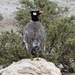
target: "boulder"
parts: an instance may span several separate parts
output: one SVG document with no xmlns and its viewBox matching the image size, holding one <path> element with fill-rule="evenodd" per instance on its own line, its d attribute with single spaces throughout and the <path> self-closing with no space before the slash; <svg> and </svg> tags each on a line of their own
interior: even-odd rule
<svg viewBox="0 0 75 75">
<path fill-rule="evenodd" d="M 39 58 L 39 61 L 35 60 L 37 59 L 35 57 L 34 60 L 27 59 L 23 59 L 17 62 L 13 62 L 12 64 L 5 68 L 0 70 L 0 75 L 62 75 L 60 71 L 61 70 L 57 68 L 52 62 L 48 62 L 44 59 L 43 58 Z"/>
</svg>

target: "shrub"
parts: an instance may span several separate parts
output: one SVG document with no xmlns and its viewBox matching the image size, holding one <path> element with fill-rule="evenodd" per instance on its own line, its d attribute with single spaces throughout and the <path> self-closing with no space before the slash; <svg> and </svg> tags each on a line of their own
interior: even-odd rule
<svg viewBox="0 0 75 75">
<path fill-rule="evenodd" d="M 21 36 L 18 34 L 17 34 L 11 30 L 11 32 L 7 32 L 9 31 L 2 33 L 2 35 L 0 35 L 0 64 L 4 66 L 3 67 L 7 66 L 13 62 L 14 60 L 14 62 L 19 60 L 23 58 L 26 58 L 26 53 L 25 46 L 22 45 L 22 36 Z"/>
<path fill-rule="evenodd" d="M 46 37 L 47 35 L 46 40 L 46 52 L 44 56 L 44 58 L 45 58 L 49 61 L 53 61 L 55 63 L 62 62 L 60 63 L 66 62 L 65 60 L 67 59 L 71 57 L 74 58 L 73 55 L 75 54 L 73 49 L 75 49 L 74 46 L 74 41 L 73 43 L 75 31 L 75 26 L 72 22 L 74 19 L 75 21 L 75 17 L 73 16 L 69 17 L 65 17 L 65 15 L 63 18 L 62 14 L 66 12 L 67 11 L 68 11 L 66 7 L 63 9 L 67 10 L 65 12 L 62 8 L 61 10 L 61 7 L 58 7 L 57 4 L 48 0 L 43 0 L 45 1 L 39 0 L 34 0 L 33 2 L 29 0 L 21 0 L 21 3 L 24 4 L 24 8 L 22 9 L 17 12 L 18 13 L 19 11 L 19 14 L 16 14 L 16 17 L 20 17 L 19 18 L 19 19 L 17 18 L 17 20 L 19 20 L 22 25 L 24 27 L 26 24 L 30 19 L 30 17 L 29 10 L 34 9 L 38 9 L 43 11 L 43 14 L 39 16 L 40 21 L 43 25 L 45 27 L 46 33 Z M 68 45 L 72 43 L 72 46 Z M 25 13 L 23 14 L 21 13 L 22 11 L 23 12 Z M 68 58 L 65 58 L 67 56 Z M 22 16 L 20 16 L 18 15 L 21 15 Z M 68 41 L 71 40 L 70 42 Z M 67 50 L 67 55 L 66 53 Z M 23 16 L 25 17 L 22 17 Z M 64 57 L 63 56 L 64 54 Z"/>
<path fill-rule="evenodd" d="M 4 19 L 3 18 L 2 14 L 0 14 L 0 20 Z"/>
<path fill-rule="evenodd" d="M 57 6 L 57 4 L 48 0 L 43 0 L 45 1 L 39 0 L 34 0 L 33 2 L 29 0 L 21 0 L 21 3 L 25 5 L 22 6 L 24 7 L 20 9 L 16 12 L 16 16 L 15 18 L 19 21 L 20 25 L 21 31 L 20 30 L 21 34 L 22 34 L 24 26 L 30 21 L 30 13 L 29 13 L 31 9 L 38 9 L 43 11 L 43 14 L 39 16 L 39 19 L 40 21 L 43 25 L 46 31 L 46 51 L 44 55 L 43 56 L 47 61 L 51 61 L 55 63 L 55 64 L 60 63 L 69 63 L 69 58 L 73 58 L 75 60 L 74 54 L 75 56 L 75 49 L 74 51 L 75 47 L 75 23 L 74 25 L 75 18 L 74 16 L 68 17 L 66 17 L 62 15 L 65 11 L 61 9 L 61 8 Z M 2 34 L 0 38 L 1 40 L 0 48 L 1 48 L 0 56 L 1 60 L 0 58 L 0 63 L 4 65 L 7 65 L 14 61 L 16 61 L 22 58 L 25 58 L 26 56 L 25 46 L 22 45 L 22 41 L 19 40 L 22 39 L 22 36 L 20 36 L 12 31 L 10 32 L 6 32 Z M 7 59 L 7 61 L 4 60 Z"/>
</svg>

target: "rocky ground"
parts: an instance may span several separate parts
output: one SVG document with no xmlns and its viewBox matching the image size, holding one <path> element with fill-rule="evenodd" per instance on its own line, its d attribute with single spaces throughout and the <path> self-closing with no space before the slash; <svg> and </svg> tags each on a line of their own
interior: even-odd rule
<svg viewBox="0 0 75 75">
<path fill-rule="evenodd" d="M 75 0 L 49 0 L 55 2 L 59 5 L 57 6 L 63 7 L 61 8 L 68 7 L 69 8 L 68 11 L 69 12 L 67 12 L 63 15 L 68 16 L 75 15 Z"/>
<path fill-rule="evenodd" d="M 15 10 L 16 12 L 18 7 L 19 9 L 21 7 L 20 0 L 2 0 L 4 1 L 0 0 L 0 12 L 3 16 L 4 17 L 2 21 L 0 21 L 0 33 L 6 31 L 10 31 L 12 29 L 15 31 L 17 31 L 17 29 L 16 25 L 19 24 L 14 18 L 15 16 Z M 75 0 L 50 0 L 56 2 L 59 6 L 64 7 L 69 7 L 69 11 L 66 13 L 65 14 L 65 15 L 70 16 L 71 15 L 75 15 Z"/>
<path fill-rule="evenodd" d="M 21 6 L 20 2 L 18 1 L 20 0 L 2 0 L 4 1 L 0 0 L 0 15 L 1 13 L 3 17 L 4 17 L 2 21 L 0 21 L 0 33 L 6 31 L 10 31 L 12 28 L 15 32 L 17 29 L 16 25 L 19 23 L 14 19 L 15 17 L 15 10 L 16 12 L 18 7 L 19 9 Z"/>
<path fill-rule="evenodd" d="M 5 68 L 0 70 L 0 75 L 62 75 L 60 71 L 60 69 L 59 69 L 51 62 L 47 62 L 45 59 L 39 58 L 39 61 L 35 60 L 38 58 L 35 58 L 35 59 L 31 61 L 30 59 L 23 59 L 17 62 L 12 63 L 12 64 Z"/>
</svg>

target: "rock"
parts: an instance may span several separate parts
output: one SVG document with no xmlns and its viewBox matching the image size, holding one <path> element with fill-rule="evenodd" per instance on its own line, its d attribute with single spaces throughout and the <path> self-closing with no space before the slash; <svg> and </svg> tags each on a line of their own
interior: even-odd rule
<svg viewBox="0 0 75 75">
<path fill-rule="evenodd" d="M 56 66 L 62 71 L 60 72 L 64 72 L 64 68 L 63 64 L 60 63 Z"/>
<path fill-rule="evenodd" d="M 39 58 L 41 60 L 37 61 L 35 57 L 33 61 L 32 61 L 29 59 L 23 59 L 17 62 L 14 62 L 9 66 L 5 68 L 0 70 L 0 74 L 3 75 L 62 75 L 60 71 L 60 69 L 59 69 L 51 62 L 47 62 L 45 59 Z"/>
<path fill-rule="evenodd" d="M 3 67 L 4 66 L 0 65 L 0 69 L 3 69 Z"/>
</svg>

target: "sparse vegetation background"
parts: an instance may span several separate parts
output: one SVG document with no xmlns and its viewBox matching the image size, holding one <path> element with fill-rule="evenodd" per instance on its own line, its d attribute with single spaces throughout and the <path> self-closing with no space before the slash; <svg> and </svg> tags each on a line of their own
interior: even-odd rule
<svg viewBox="0 0 75 75">
<path fill-rule="evenodd" d="M 4 19 L 3 18 L 2 14 L 0 14 L 0 20 Z"/>
<path fill-rule="evenodd" d="M 28 22 L 30 21 L 30 10 L 35 9 L 42 10 L 43 12 L 43 14 L 39 16 L 39 19 L 42 24 L 44 27 L 46 31 L 46 52 L 43 57 L 48 61 L 54 62 L 57 66 L 58 63 L 66 64 L 70 64 L 70 58 L 72 58 L 75 62 L 75 56 L 74 58 L 75 54 L 75 16 L 71 16 L 69 17 L 63 16 L 64 13 L 68 11 L 68 7 L 66 7 L 63 9 L 60 8 L 62 7 L 58 7 L 57 4 L 48 0 L 43 0 L 45 1 L 40 0 L 36 0 L 32 1 L 28 0 L 21 0 L 21 2 L 23 5 L 23 7 L 16 12 L 16 16 L 15 18 L 19 21 L 20 25 L 19 27 L 21 28 L 19 32 L 19 34 L 17 34 L 12 31 L 10 33 L 8 32 L 3 33 L 0 38 L 0 43 L 1 41 L 0 46 L 0 64 L 4 66 L 6 66 L 10 64 L 11 62 L 19 60 L 26 57 L 25 46 L 26 45 L 22 45 L 22 36 L 20 36 L 22 33 L 24 27 L 27 23 Z M 73 68 L 73 69 L 75 73 L 75 66 L 74 64 L 70 66 Z M 8 44 L 7 46 L 5 45 Z"/>
</svg>

